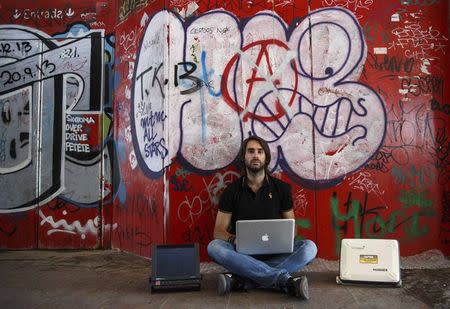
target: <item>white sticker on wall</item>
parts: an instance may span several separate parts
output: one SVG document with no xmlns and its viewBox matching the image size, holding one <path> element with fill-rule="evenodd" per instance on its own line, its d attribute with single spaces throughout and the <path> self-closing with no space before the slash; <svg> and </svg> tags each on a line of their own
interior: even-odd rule
<svg viewBox="0 0 450 309">
<path fill-rule="evenodd" d="M 387 54 L 387 48 L 385 47 L 375 47 L 374 50 L 374 54 Z"/>
<path fill-rule="evenodd" d="M 127 79 L 131 80 L 133 79 L 135 63 L 136 62 L 130 61 L 128 63 L 129 70 L 128 74 Z"/>
<path fill-rule="evenodd" d="M 426 74 L 427 75 L 431 75 L 430 71 L 428 69 L 431 64 L 430 61 L 430 59 L 422 58 L 422 63 L 420 67 L 422 73 Z"/>
<path fill-rule="evenodd" d="M 125 139 L 129 144 L 131 141 L 132 136 L 131 131 L 131 126 L 129 126 L 125 128 Z"/>
<path fill-rule="evenodd" d="M 132 150 L 129 155 L 129 158 L 130 164 L 132 168 L 133 171 L 136 168 L 137 164 L 137 160 L 134 150 Z"/>
</svg>

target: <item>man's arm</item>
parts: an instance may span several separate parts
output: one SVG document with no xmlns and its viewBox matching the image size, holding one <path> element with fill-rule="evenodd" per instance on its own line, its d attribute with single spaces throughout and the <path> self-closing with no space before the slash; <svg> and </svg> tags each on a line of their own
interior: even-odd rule
<svg viewBox="0 0 450 309">
<path fill-rule="evenodd" d="M 235 235 L 232 234 L 227 231 L 231 221 L 232 214 L 230 213 L 226 213 L 219 210 L 217 214 L 216 219 L 214 230 L 214 238 L 217 239 L 221 239 L 226 241 L 230 241 L 231 238 L 233 245 L 235 242 Z"/>
<path fill-rule="evenodd" d="M 293 209 L 290 209 L 290 210 L 283 212 L 282 213 L 282 218 L 285 219 L 295 219 L 295 217 Z"/>
</svg>

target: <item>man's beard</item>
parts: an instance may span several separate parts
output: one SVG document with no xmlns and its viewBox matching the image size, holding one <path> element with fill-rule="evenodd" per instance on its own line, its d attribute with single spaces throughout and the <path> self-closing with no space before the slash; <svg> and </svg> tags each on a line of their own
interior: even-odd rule
<svg viewBox="0 0 450 309">
<path fill-rule="evenodd" d="M 259 173 L 265 169 L 265 165 L 263 164 L 258 160 L 258 162 L 260 162 L 259 166 L 258 164 L 257 166 L 252 164 L 252 162 L 248 163 L 245 164 L 248 171 L 253 174 L 257 174 Z"/>
</svg>

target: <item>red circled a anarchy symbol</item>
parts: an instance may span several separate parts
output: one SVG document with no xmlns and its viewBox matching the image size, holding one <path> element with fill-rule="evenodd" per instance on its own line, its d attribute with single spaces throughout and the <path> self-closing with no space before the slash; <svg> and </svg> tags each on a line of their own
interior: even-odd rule
<svg viewBox="0 0 450 309">
<path fill-rule="evenodd" d="M 239 53 L 236 53 L 227 64 L 222 75 L 221 88 L 222 96 L 226 103 L 237 112 L 242 113 L 250 103 L 251 96 L 255 82 L 270 82 L 264 77 L 257 77 L 257 67 L 252 67 L 252 74 L 250 78 L 246 80 L 248 88 L 244 107 L 240 106 L 231 96 L 227 86 L 229 77 L 231 70 L 238 60 L 240 58 Z M 268 45 L 274 45 L 289 51 L 288 47 L 283 41 L 272 39 L 267 40 L 255 41 L 243 47 L 242 50 L 244 52 L 260 44 L 260 50 L 256 60 L 255 65 L 259 67 L 263 58 L 265 59 L 270 76 L 275 75 L 269 58 Z M 242 120 L 246 122 L 249 117 L 260 121 L 267 122 L 275 121 L 284 116 L 286 112 L 280 102 L 278 96 L 275 101 L 275 112 L 269 116 L 261 115 L 248 111 Z M 294 101 L 298 84 L 298 75 L 294 72 L 297 72 L 294 59 L 290 61 L 294 77 L 294 87 L 290 98 L 289 99 L 288 106 L 292 105 Z M 281 83 L 279 79 L 273 81 L 274 87 L 278 88 Z"/>
</svg>

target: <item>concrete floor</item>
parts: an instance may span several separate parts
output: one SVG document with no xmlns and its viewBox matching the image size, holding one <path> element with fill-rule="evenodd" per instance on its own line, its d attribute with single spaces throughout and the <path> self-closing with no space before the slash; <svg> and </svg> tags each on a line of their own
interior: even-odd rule
<svg viewBox="0 0 450 309">
<path fill-rule="evenodd" d="M 433 269 L 402 269 L 403 288 L 384 288 L 352 286 L 342 286 L 335 283 L 336 271 L 313 271 L 306 273 L 309 279 L 311 299 L 307 301 L 301 301 L 278 292 L 267 290 L 252 290 L 248 292 L 233 293 L 222 297 L 216 295 L 216 282 L 217 272 L 207 264 L 202 264 L 202 273 L 203 277 L 201 290 L 192 292 L 151 293 L 148 284 L 150 261 L 144 258 L 116 251 L 48 251 L 32 250 L 28 251 L 0 251 L 0 308 L 301 308 L 440 308 L 450 308 L 450 267 Z"/>
</svg>

